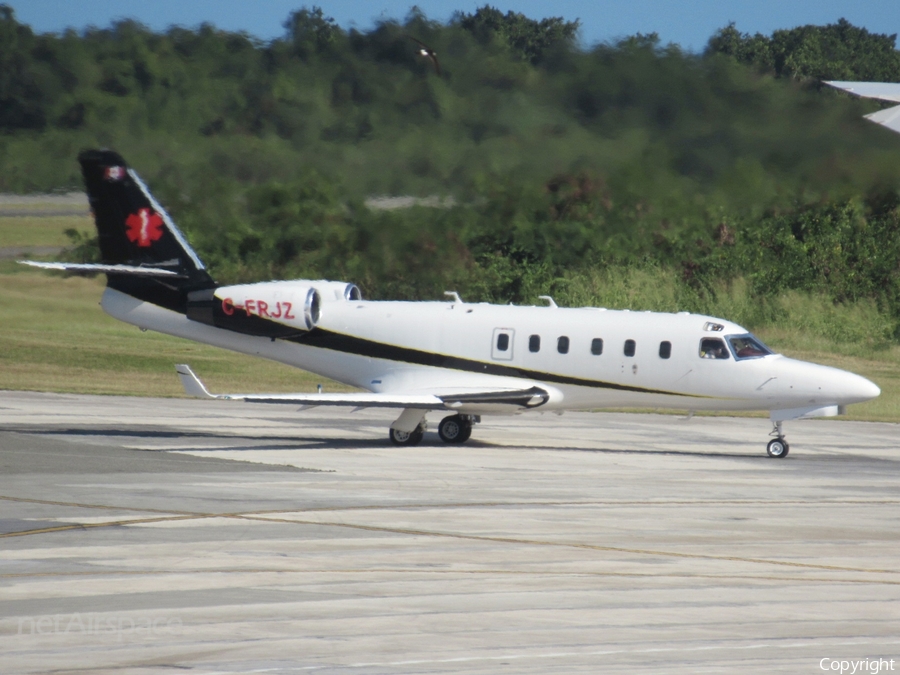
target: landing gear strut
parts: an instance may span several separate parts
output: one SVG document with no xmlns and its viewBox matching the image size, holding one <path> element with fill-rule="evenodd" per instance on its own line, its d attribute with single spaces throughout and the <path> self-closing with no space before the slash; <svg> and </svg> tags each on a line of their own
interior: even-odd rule
<svg viewBox="0 0 900 675">
<path fill-rule="evenodd" d="M 783 458 L 787 456 L 789 452 L 789 445 L 786 441 L 783 435 L 782 425 L 782 421 L 775 421 L 773 430 L 770 435 L 775 437 L 767 444 L 767 453 L 770 457 L 777 458 Z"/>
<path fill-rule="evenodd" d="M 462 444 L 470 438 L 472 431 L 472 427 L 475 420 L 472 415 L 465 415 L 459 414 L 444 418 L 440 423 L 438 429 L 438 433 L 440 437 L 444 442 L 454 444 Z"/>
</svg>

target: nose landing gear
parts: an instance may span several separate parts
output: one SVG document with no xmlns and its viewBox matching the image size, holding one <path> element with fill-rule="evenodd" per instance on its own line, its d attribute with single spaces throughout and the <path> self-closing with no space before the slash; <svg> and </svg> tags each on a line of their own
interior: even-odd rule
<svg viewBox="0 0 900 675">
<path fill-rule="evenodd" d="M 776 437 L 767 444 L 767 455 L 774 458 L 783 458 L 787 456 L 789 452 L 789 445 L 786 441 L 783 435 L 782 425 L 782 421 L 775 421 L 773 430 L 770 435 Z"/>
</svg>

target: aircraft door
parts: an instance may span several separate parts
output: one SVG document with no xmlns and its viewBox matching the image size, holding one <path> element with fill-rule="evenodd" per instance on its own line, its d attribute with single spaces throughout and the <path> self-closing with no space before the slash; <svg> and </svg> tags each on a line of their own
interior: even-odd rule
<svg viewBox="0 0 900 675">
<path fill-rule="evenodd" d="M 492 358 L 496 360 L 512 360 L 513 356 L 513 346 L 514 330 L 505 328 L 495 328 L 493 332 L 491 352 Z"/>
</svg>

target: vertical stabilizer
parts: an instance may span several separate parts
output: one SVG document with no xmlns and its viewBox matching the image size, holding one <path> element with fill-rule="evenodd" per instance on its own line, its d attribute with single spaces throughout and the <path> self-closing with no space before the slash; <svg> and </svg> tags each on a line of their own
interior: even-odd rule
<svg viewBox="0 0 900 675">
<path fill-rule="evenodd" d="M 125 274 L 107 270 L 108 286 L 143 300 L 183 312 L 187 291 L 216 287 L 214 282 L 184 236 L 138 176 L 117 153 L 107 150 L 85 150 L 78 156 L 98 233 L 99 245 L 104 264 L 174 272 L 179 276 L 177 280 L 159 275 Z"/>
</svg>

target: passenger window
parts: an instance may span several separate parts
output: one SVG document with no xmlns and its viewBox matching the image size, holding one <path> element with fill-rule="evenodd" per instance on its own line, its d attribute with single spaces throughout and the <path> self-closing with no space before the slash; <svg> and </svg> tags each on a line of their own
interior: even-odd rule
<svg viewBox="0 0 900 675">
<path fill-rule="evenodd" d="M 541 339 L 539 335 L 531 335 L 529 338 L 529 351 L 535 353 L 540 351 L 540 347 Z"/>
<path fill-rule="evenodd" d="M 591 343 L 591 354 L 596 355 L 601 355 L 603 351 L 603 340 L 600 338 L 594 338 Z"/>
<path fill-rule="evenodd" d="M 500 333 L 497 337 L 497 350 L 504 352 L 508 350 L 509 346 L 509 335 L 505 333 Z"/>
<path fill-rule="evenodd" d="M 659 354 L 660 358 L 665 359 L 669 359 L 671 355 L 671 342 L 667 341 L 661 341 L 659 349 Z"/>
<path fill-rule="evenodd" d="M 569 349 L 569 338 L 566 336 L 562 336 L 558 338 L 557 349 L 560 354 L 564 354 L 568 353 Z"/>
<path fill-rule="evenodd" d="M 624 348 L 624 355 L 628 357 L 632 357 L 635 355 L 636 347 L 636 342 L 630 339 L 625 341 Z"/>
<path fill-rule="evenodd" d="M 705 338 L 701 340 L 699 354 L 701 358 L 722 360 L 731 358 L 723 340 L 716 338 Z"/>
</svg>

